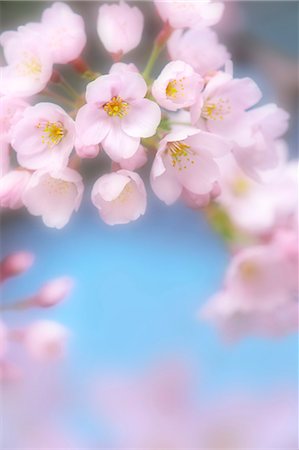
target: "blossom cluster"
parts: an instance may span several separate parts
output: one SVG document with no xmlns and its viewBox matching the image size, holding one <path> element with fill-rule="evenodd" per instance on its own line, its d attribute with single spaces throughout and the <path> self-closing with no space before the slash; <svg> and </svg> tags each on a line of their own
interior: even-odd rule
<svg viewBox="0 0 299 450">
<path fill-rule="evenodd" d="M 202 210 L 213 227 L 229 241 L 234 254 L 226 275 L 223 290 L 208 303 L 200 315 L 234 336 L 249 332 L 285 333 L 297 329 L 296 300 L 298 290 L 297 279 L 296 171 L 295 164 L 286 162 L 286 145 L 282 138 L 288 127 L 289 114 L 273 103 L 258 106 L 263 94 L 251 77 L 235 78 L 230 53 L 220 42 L 212 27 L 220 21 L 224 8 L 223 2 L 205 1 L 153 1 L 162 23 L 162 29 L 155 39 L 146 67 L 142 72 L 136 63 L 122 63 L 122 57 L 140 45 L 145 20 L 140 9 L 125 2 L 101 4 L 98 11 L 97 30 L 100 42 L 113 61 L 108 74 L 93 71 L 81 55 L 87 42 L 84 20 L 66 4 L 58 2 L 46 9 L 38 23 L 29 23 L 13 31 L 5 31 L 0 37 L 7 65 L 1 68 L 0 108 L 1 156 L 0 206 L 13 209 L 25 206 L 32 215 L 41 216 L 45 226 L 63 228 L 81 205 L 85 185 L 80 169 L 83 159 L 94 159 L 99 174 L 91 189 L 91 200 L 103 221 L 109 225 L 124 224 L 137 219 L 145 213 L 147 205 L 147 186 L 137 170 L 148 165 L 150 185 L 156 196 L 168 206 L 181 199 L 189 207 Z M 84 84 L 85 92 L 77 91 L 62 75 L 61 64 L 71 66 Z M 165 47 L 170 61 L 163 67 L 155 68 L 158 57 Z M 101 159 L 105 154 L 111 166 L 110 171 L 101 172 Z"/>
</svg>

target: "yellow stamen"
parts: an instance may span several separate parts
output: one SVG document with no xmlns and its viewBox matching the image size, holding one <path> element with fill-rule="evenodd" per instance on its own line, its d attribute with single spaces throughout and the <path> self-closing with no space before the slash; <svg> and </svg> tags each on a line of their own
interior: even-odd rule
<svg viewBox="0 0 299 450">
<path fill-rule="evenodd" d="M 109 116 L 117 116 L 121 118 L 127 115 L 128 113 L 129 105 L 127 102 L 123 101 L 121 97 L 117 96 L 118 97 L 113 96 L 112 99 L 103 106 L 104 109 Z"/>
<path fill-rule="evenodd" d="M 42 143 L 46 143 L 49 147 L 53 147 L 59 144 L 64 137 L 66 133 L 66 131 L 63 126 L 61 122 L 47 122 L 43 123 L 38 123 L 37 128 L 41 128 L 44 133 L 41 136 Z"/>
<path fill-rule="evenodd" d="M 26 76 L 35 75 L 40 75 L 42 70 L 42 67 L 39 59 L 29 54 L 25 54 L 24 57 L 23 61 L 18 65 L 18 69 L 21 74 Z"/>
<path fill-rule="evenodd" d="M 193 164 L 196 162 L 190 156 L 196 154 L 191 150 L 189 145 L 182 141 L 168 142 L 166 151 L 169 155 L 171 160 L 172 167 L 176 168 L 177 167 L 179 171 L 183 170 L 188 168 L 188 164 Z"/>
<path fill-rule="evenodd" d="M 179 95 L 183 96 L 184 94 L 183 92 L 185 88 L 183 82 L 184 78 L 182 78 L 178 80 L 175 79 L 170 81 L 169 82 L 166 88 L 166 93 L 167 97 L 174 98 L 174 99 L 178 97 L 176 96 Z"/>
<path fill-rule="evenodd" d="M 255 280 L 254 279 L 258 276 L 260 272 L 259 268 L 255 262 L 248 260 L 240 263 L 239 268 L 241 274 L 244 280 L 249 281 Z"/>
<path fill-rule="evenodd" d="M 215 101 L 216 102 L 211 102 L 208 98 L 207 100 L 204 104 L 201 114 L 203 118 L 210 120 L 223 120 L 224 116 L 230 114 L 231 110 L 229 99 L 225 99 L 220 98 Z"/>
<path fill-rule="evenodd" d="M 232 190 L 233 193 L 237 196 L 241 196 L 245 195 L 249 192 L 250 188 L 250 184 L 249 181 L 245 178 L 240 176 L 233 180 L 233 182 L 231 186 Z"/>
</svg>

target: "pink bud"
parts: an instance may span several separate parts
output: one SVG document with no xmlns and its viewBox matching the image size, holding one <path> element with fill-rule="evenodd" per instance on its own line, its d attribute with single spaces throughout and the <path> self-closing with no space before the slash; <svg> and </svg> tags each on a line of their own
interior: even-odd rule
<svg viewBox="0 0 299 450">
<path fill-rule="evenodd" d="M 40 362 L 57 360 L 61 358 L 65 355 L 66 348 L 66 343 L 68 336 L 68 330 L 62 325 L 53 321 L 45 320 L 41 320 L 30 325 L 26 331 L 25 335 L 24 344 L 32 358 Z"/>
<path fill-rule="evenodd" d="M 35 302 L 38 306 L 45 307 L 50 307 L 55 305 L 59 303 L 65 299 L 69 294 L 73 286 L 73 280 L 68 277 L 61 277 L 52 280 L 44 284 L 37 294 L 35 298 Z"/>
<path fill-rule="evenodd" d="M 0 266 L 0 280 L 2 282 L 11 277 L 16 276 L 26 271 L 30 268 L 33 263 L 34 259 L 34 254 L 27 252 L 17 252 L 11 254 L 7 256 L 1 261 Z"/>
</svg>

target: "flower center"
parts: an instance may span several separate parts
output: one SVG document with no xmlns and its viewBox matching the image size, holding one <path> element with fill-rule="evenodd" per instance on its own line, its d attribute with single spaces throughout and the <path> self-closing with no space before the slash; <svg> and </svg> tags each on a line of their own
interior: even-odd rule
<svg viewBox="0 0 299 450">
<path fill-rule="evenodd" d="M 167 143 L 167 148 L 166 153 L 170 156 L 172 167 L 176 168 L 180 171 L 187 169 L 188 165 L 196 163 L 191 157 L 196 155 L 191 149 L 189 145 L 182 141 L 175 141 Z"/>
<path fill-rule="evenodd" d="M 128 114 L 129 105 L 127 102 L 123 101 L 121 97 L 117 96 L 118 97 L 114 96 L 110 101 L 106 103 L 103 107 L 106 112 L 109 116 L 117 116 L 121 118 L 122 118 Z"/>
<path fill-rule="evenodd" d="M 238 197 L 244 196 L 245 195 L 249 192 L 250 188 L 250 184 L 247 179 L 246 179 L 242 177 L 237 177 L 237 178 L 233 180 L 233 182 L 231 186 L 233 194 L 234 194 Z"/>
<path fill-rule="evenodd" d="M 49 122 L 40 123 L 35 127 L 42 129 L 43 133 L 41 136 L 42 143 L 44 143 L 48 145 L 48 147 L 53 147 L 59 144 L 64 137 L 66 133 L 66 131 L 63 126 L 61 122 Z"/>
<path fill-rule="evenodd" d="M 211 120 L 223 120 L 225 115 L 226 115 L 230 114 L 231 110 L 229 99 L 224 99 L 220 98 L 212 102 L 211 102 L 209 98 L 204 104 L 201 114 L 203 118 Z"/>
<path fill-rule="evenodd" d="M 170 81 L 169 82 L 166 88 L 166 93 L 167 97 L 173 98 L 176 99 L 178 94 L 179 94 L 183 95 L 182 91 L 184 91 L 184 86 L 183 82 L 184 78 L 182 78 L 178 80 L 175 79 Z"/>
<path fill-rule="evenodd" d="M 47 190 L 49 194 L 56 195 L 60 195 L 65 194 L 70 190 L 72 183 L 62 179 L 54 178 L 50 176 L 49 176 L 45 178 L 43 183 Z"/>
<path fill-rule="evenodd" d="M 242 278 L 246 281 L 251 281 L 257 278 L 260 272 L 258 265 L 255 262 L 248 260 L 240 263 L 239 268 Z"/>
<path fill-rule="evenodd" d="M 41 73 L 42 69 L 41 63 L 40 63 L 39 59 L 31 55 L 27 54 L 26 53 L 24 59 L 18 66 L 19 72 L 23 75 L 27 76 L 30 75 L 38 75 Z"/>
</svg>

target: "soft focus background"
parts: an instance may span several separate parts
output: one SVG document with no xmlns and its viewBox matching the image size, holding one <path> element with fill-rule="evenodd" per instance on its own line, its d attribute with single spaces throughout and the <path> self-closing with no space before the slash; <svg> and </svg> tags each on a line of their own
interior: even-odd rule
<svg viewBox="0 0 299 450">
<path fill-rule="evenodd" d="M 49 278 L 67 274 L 75 279 L 75 287 L 68 301 L 58 307 L 49 310 L 18 314 L 7 313 L 2 317 L 9 323 L 29 323 L 33 318 L 55 318 L 71 330 L 68 359 L 61 367 L 48 367 L 42 372 L 35 368 L 30 374 L 35 383 L 36 397 L 40 396 L 50 421 L 51 400 L 44 401 L 42 394 L 51 388 L 59 401 L 60 414 L 55 417 L 78 444 L 76 448 L 90 448 L 101 442 L 109 442 L 108 431 L 94 410 L 92 387 L 98 376 L 111 372 L 119 374 L 127 370 L 136 373 L 167 359 L 183 360 L 190 367 L 195 380 L 193 396 L 200 402 L 209 402 L 241 392 L 260 398 L 271 392 L 296 392 L 298 380 L 297 365 L 298 348 L 296 335 L 273 341 L 249 337 L 234 345 L 223 342 L 212 327 L 198 320 L 197 313 L 201 304 L 220 287 L 229 255 L 224 243 L 212 231 L 201 215 L 179 204 L 167 207 L 154 197 L 148 188 L 149 197 L 147 214 L 135 223 L 124 226 L 109 227 L 102 222 L 88 200 L 90 185 L 85 192 L 86 199 L 79 212 L 63 230 L 48 229 L 39 220 L 23 212 L 4 213 L 2 217 L 2 255 L 19 250 L 27 250 L 36 254 L 36 263 L 29 273 L 7 283 L 1 297 L 7 301 L 29 294 Z M 231 51 L 236 76 L 252 76 L 265 94 L 263 102 L 274 101 L 291 113 L 292 120 L 287 138 L 293 158 L 297 154 L 298 124 L 298 1 L 228 2 L 224 19 L 216 28 L 222 41 Z M 99 2 L 70 2 L 73 9 L 84 17 L 88 35 L 88 46 L 83 54 L 94 70 L 107 71 L 111 63 L 100 43 L 96 33 L 96 19 Z M 29 21 L 38 21 L 41 13 L 52 2 L 10 2 L 2 2 L 2 31 L 12 29 Z M 146 21 L 142 45 L 125 57 L 124 61 L 134 61 L 143 69 L 154 37 L 162 25 L 150 2 L 136 2 L 144 13 Z M 16 399 L 12 400 L 3 392 L 2 427 L 8 434 L 13 416 L 21 436 L 24 417 L 33 414 L 36 427 L 42 419 L 30 412 L 28 394 L 14 393 Z M 94 163 L 86 162 L 85 172 L 91 184 L 103 170 L 104 159 L 100 158 L 101 168 L 94 167 Z M 14 448 L 14 440 L 7 440 L 5 450 Z M 77 79 L 66 69 L 69 78 L 76 86 Z M 157 73 L 164 63 L 162 56 L 157 66 Z M 55 445 L 48 442 L 48 448 L 58 449 Z"/>
</svg>

